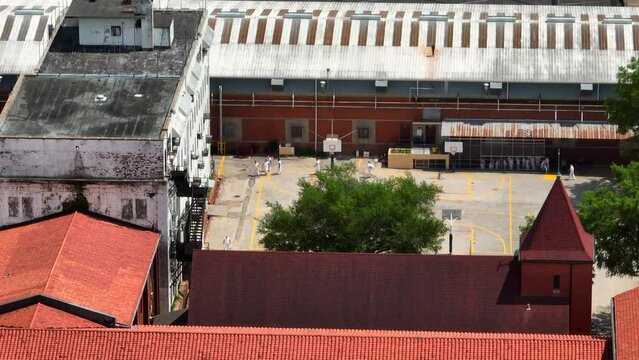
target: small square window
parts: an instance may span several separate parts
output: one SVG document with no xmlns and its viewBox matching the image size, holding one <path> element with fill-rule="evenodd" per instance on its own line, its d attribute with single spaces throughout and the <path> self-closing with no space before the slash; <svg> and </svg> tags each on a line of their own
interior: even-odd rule
<svg viewBox="0 0 639 360">
<path fill-rule="evenodd" d="M 228 138 L 232 138 L 235 137 L 236 128 L 234 123 L 230 123 L 228 124 L 224 124 L 223 131 L 223 136 Z"/>
<path fill-rule="evenodd" d="M 358 138 L 361 139 L 368 139 L 370 135 L 369 132 L 369 128 L 367 127 L 359 127 L 357 130 Z"/>
<path fill-rule="evenodd" d="M 291 126 L 291 137 L 294 138 L 302 138 L 303 136 L 303 128 L 302 126 L 294 125 L 296 126 Z"/>
<path fill-rule="evenodd" d="M 121 26 L 111 26 L 111 36 L 121 36 Z"/>
<path fill-rule="evenodd" d="M 554 275 L 553 278 L 553 293 L 559 293 L 560 291 L 560 275 Z"/>
</svg>

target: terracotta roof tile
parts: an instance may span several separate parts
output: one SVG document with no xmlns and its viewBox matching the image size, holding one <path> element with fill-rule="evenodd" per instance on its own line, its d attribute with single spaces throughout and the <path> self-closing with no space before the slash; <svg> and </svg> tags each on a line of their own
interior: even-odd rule
<svg viewBox="0 0 639 360">
<path fill-rule="evenodd" d="M 616 349 L 617 360 L 635 360 L 639 359 L 639 287 L 620 294 L 613 298 L 614 303 L 615 351 Z"/>
<path fill-rule="evenodd" d="M 0 327 L 38 328 L 90 328 L 101 327 L 101 325 L 91 321 L 68 313 L 42 304 L 36 304 L 3 314 L 0 314 Z"/>
<path fill-rule="evenodd" d="M 522 261 L 531 260 L 593 261 L 594 241 L 593 236 L 585 231 L 568 195 L 559 177 L 553 185 L 531 229 L 526 235 L 521 245 L 520 257 Z"/>
<path fill-rule="evenodd" d="M 510 334 L 441 333 L 419 331 L 409 332 L 315 329 L 166 327 L 149 326 L 125 330 L 111 329 L 85 330 L 0 329 L 0 357 L 18 360 L 50 358 L 81 359 L 208 359 L 312 359 L 316 360 L 353 359 L 446 359 L 485 360 L 498 359 L 521 360 L 607 360 L 611 358 L 607 339 L 585 336 Z"/>
<path fill-rule="evenodd" d="M 41 294 L 116 317 L 116 323 L 131 325 L 133 320 L 159 240 L 159 233 L 127 226 L 79 213 L 73 213 L 0 230 L 0 253 L 7 255 L 0 258 L 0 288 L 0 304 L 8 303 L 23 298 Z M 34 312 L 34 316 L 42 317 L 52 313 L 46 312 Z M 47 323 L 46 319 L 34 320 L 33 324 Z"/>
<path fill-rule="evenodd" d="M 194 251 L 189 316 L 188 325 L 349 328 L 407 330 L 467 331 L 569 333 L 569 307 L 567 298 L 524 298 L 519 295 L 520 265 L 514 257 L 379 254 L 223 251 Z M 532 310 L 526 310 L 526 303 L 531 303 Z"/>
</svg>

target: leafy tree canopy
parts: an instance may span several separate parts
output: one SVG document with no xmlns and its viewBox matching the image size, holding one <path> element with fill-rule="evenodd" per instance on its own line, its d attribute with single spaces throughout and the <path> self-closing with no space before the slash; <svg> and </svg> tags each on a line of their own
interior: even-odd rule
<svg viewBox="0 0 639 360">
<path fill-rule="evenodd" d="M 319 173 L 315 185 L 304 179 L 299 182 L 300 189 L 298 198 L 288 209 L 277 203 L 268 203 L 271 210 L 260 223 L 259 231 L 265 235 L 260 242 L 266 249 L 284 251 L 347 252 L 368 252 L 421 253 L 427 251 L 437 252 L 441 247 L 441 238 L 446 230 L 444 223 L 436 217 L 433 208 L 440 190 L 437 186 L 416 182 L 411 176 L 372 181 L 357 179 L 354 164 L 338 165 Z"/>
<path fill-rule="evenodd" d="M 618 98 L 610 98 L 605 101 L 610 122 L 619 125 L 619 133 L 624 133 L 628 130 L 633 130 L 634 134 L 639 134 L 639 117 L 636 116 L 639 114 L 639 58 L 633 57 L 630 62 L 626 67 L 620 67 L 617 76 L 617 83 L 615 88 Z"/>
<path fill-rule="evenodd" d="M 536 217 L 535 215 L 526 215 L 525 218 L 525 224 L 519 226 L 520 233 L 523 234 L 529 232 L 534 224 Z"/>
<path fill-rule="evenodd" d="M 584 193 L 578 206 L 580 218 L 586 230 L 593 234 L 595 238 L 596 262 L 599 267 L 605 267 L 610 275 L 630 275 L 635 276 L 639 274 L 639 162 L 631 162 L 627 167 L 615 165 L 611 166 L 615 176 L 615 185 L 608 187 L 601 187 L 595 191 Z"/>
</svg>

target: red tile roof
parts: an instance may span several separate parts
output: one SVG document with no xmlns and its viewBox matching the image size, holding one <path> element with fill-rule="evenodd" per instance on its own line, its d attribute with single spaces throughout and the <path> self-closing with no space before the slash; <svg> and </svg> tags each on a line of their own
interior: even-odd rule
<svg viewBox="0 0 639 360">
<path fill-rule="evenodd" d="M 520 248 L 520 257 L 521 261 L 530 260 L 593 261 L 594 241 L 593 236 L 585 231 L 565 189 L 559 177 L 553 185 L 531 229 L 524 238 Z"/>
<path fill-rule="evenodd" d="M 639 287 L 633 289 L 620 294 L 613 298 L 614 308 L 614 322 L 615 350 L 617 360 L 635 360 L 639 359 Z"/>
<path fill-rule="evenodd" d="M 159 240 L 159 233 L 127 226 L 79 213 L 71 213 L 0 230 L 0 275 L 0 305 L 14 302 L 19 299 L 42 295 L 113 316 L 117 323 L 131 325 L 133 320 Z M 50 323 L 51 311 L 33 311 L 32 327 Z M 72 326 L 86 326 L 86 320 L 79 318 L 74 325 L 69 319 L 62 322 Z M 30 313 L 22 311 L 20 316 Z M 22 318 L 21 323 L 30 321 Z"/>
<path fill-rule="evenodd" d="M 519 296 L 520 264 L 514 257 L 385 254 L 270 252 L 217 251 L 195 251 L 193 261 L 189 316 L 189 325 L 339 328 L 411 330 L 464 331 L 569 333 L 569 311 L 568 298 L 524 298 Z M 531 310 L 526 310 L 526 303 L 531 303 Z"/>
<path fill-rule="evenodd" d="M 36 304 L 8 312 L 0 315 L 0 327 L 38 328 L 87 328 L 100 327 L 102 326 L 94 322 L 42 304 Z"/>
<path fill-rule="evenodd" d="M 382 359 L 410 359 L 490 360 L 494 359 L 525 360 L 607 360 L 611 358 L 607 339 L 585 336 L 573 336 L 516 334 L 409 332 L 313 329 L 170 327 L 148 326 L 125 330 L 114 329 L 82 330 L 0 329 L 0 358 L 19 360 L 52 358 L 79 359 L 211 359 L 285 359 L 289 360 Z"/>
</svg>

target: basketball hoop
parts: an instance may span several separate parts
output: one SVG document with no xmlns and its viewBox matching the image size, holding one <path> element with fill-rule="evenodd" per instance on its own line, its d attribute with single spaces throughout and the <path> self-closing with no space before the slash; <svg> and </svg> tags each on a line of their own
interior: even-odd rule
<svg viewBox="0 0 639 360">
<path fill-rule="evenodd" d="M 330 146 L 329 144 L 329 148 L 328 146 L 330 152 L 334 152 L 336 148 L 336 145 L 331 144 Z"/>
</svg>

